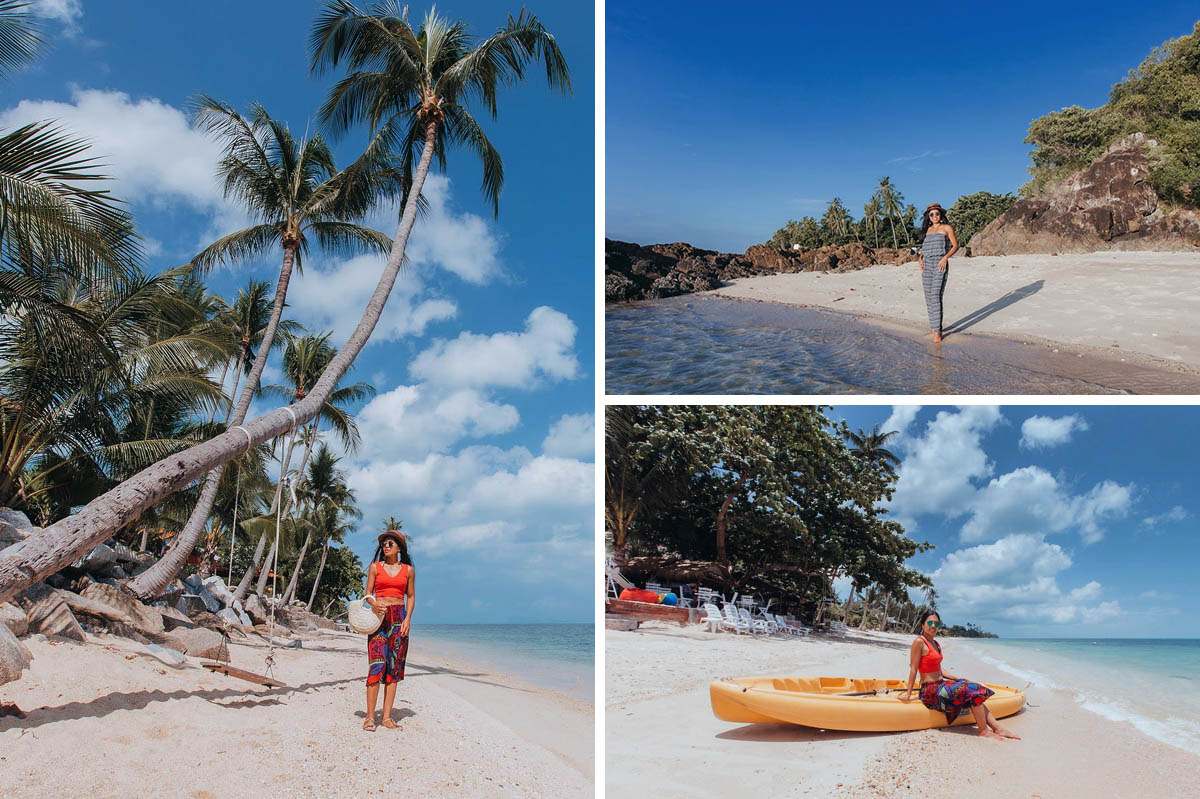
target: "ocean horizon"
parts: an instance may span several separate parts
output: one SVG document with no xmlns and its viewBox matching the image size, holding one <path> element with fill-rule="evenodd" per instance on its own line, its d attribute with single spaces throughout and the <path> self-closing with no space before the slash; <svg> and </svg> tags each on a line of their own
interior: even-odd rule
<svg viewBox="0 0 1200 799">
<path fill-rule="evenodd" d="M 429 651 L 454 659 L 460 659 L 473 665 L 512 677 L 525 683 L 550 690 L 589 704 L 594 704 L 595 656 L 594 623 L 519 623 L 473 624 L 465 623 L 413 624 L 412 633 L 414 649 L 420 653 L 423 639 L 429 640 Z"/>
<path fill-rule="evenodd" d="M 1112 720 L 1128 722 L 1145 735 L 1195 754 L 1200 754 L 1200 699 L 1195 690 L 1200 683 L 1200 639 L 1192 638 L 956 638 L 946 639 L 989 665 L 1042 689 L 1069 693 L 1083 709 Z"/>
</svg>

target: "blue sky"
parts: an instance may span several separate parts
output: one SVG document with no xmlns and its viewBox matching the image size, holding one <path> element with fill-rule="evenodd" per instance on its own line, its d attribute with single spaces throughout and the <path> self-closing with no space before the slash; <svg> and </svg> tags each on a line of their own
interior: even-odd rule
<svg viewBox="0 0 1200 799">
<path fill-rule="evenodd" d="M 641 243 L 685 241 L 701 247 L 736 252 L 763 241 L 790 219 L 820 215 L 832 197 L 839 196 L 857 219 L 880 177 L 889 175 L 907 200 L 920 207 L 937 200 L 948 207 L 957 197 L 977 191 L 1014 192 L 1027 180 L 1029 146 L 1023 142 L 1032 119 L 1073 104 L 1091 108 L 1106 103 L 1109 89 L 1165 40 L 1190 34 L 1198 16 L 1195 2 L 1154 0 L 1136 5 L 1059 0 L 1030 3 L 742 3 L 610 0 L 606 4 L 605 104 L 606 236 Z"/>
<path fill-rule="evenodd" d="M 1179 406 L 837 406 L 827 415 L 846 421 L 852 429 L 899 431 L 888 447 L 902 459 L 891 514 L 904 523 L 910 537 L 935 544 L 935 550 L 915 556 L 909 565 L 933 576 L 946 623 L 972 623 L 1007 637 L 1200 637 L 1200 600 L 1193 589 L 1199 553 L 1194 454 L 1200 446 L 1200 418 L 1195 407 Z"/>
<path fill-rule="evenodd" d="M 418 579 L 418 622 L 587 622 L 593 617 L 594 12 L 590 7 L 561 0 L 547 0 L 531 8 L 557 38 L 571 68 L 575 94 L 564 99 L 537 77 L 500 95 L 498 121 L 482 121 L 504 161 L 506 178 L 497 220 L 481 197 L 479 164 L 467 155 L 452 152 L 448 174 L 432 176 L 425 188 L 432 212 L 418 224 L 408 247 L 412 268 L 398 282 L 387 309 L 352 376 L 375 383 L 380 395 L 358 413 L 364 447 L 344 462 L 365 513 L 361 531 L 349 540 L 360 556 L 369 557 L 379 521 L 394 514 L 411 534 Z M 212 174 L 219 147 L 189 126 L 185 103 L 198 93 L 210 94 L 243 110 L 255 100 L 301 135 L 318 130 L 313 117 L 335 77 L 309 78 L 306 44 L 317 1 L 152 3 L 130 0 L 39 0 L 54 49 L 0 90 L 0 130 L 47 117 L 91 141 L 113 179 L 111 191 L 129 202 L 155 271 L 179 265 L 218 235 L 246 226 L 242 212 L 224 201 Z M 337 344 L 348 335 L 378 277 L 382 258 L 330 258 L 314 253 L 289 289 L 289 316 L 316 330 L 333 330 Z M 438 3 L 441 15 L 469 20 L 475 33 L 485 37 L 521 8 L 476 0 Z M 251 277 L 276 283 L 280 256 L 213 274 L 209 285 L 229 298 Z M 351 162 L 366 139 L 358 129 L 337 142 L 339 165 Z M 392 235 L 395 217 L 381 211 L 371 223 Z M 278 381 L 278 362 L 270 363 L 265 380 Z M 428 6 L 413 3 L 409 11 L 419 21 Z"/>
</svg>

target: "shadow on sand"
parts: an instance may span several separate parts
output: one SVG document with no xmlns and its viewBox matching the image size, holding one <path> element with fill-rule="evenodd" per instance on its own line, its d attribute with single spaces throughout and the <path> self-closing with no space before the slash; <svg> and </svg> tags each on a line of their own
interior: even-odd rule
<svg viewBox="0 0 1200 799">
<path fill-rule="evenodd" d="M 1031 296 L 1041 290 L 1044 286 L 1044 280 L 1038 280 L 1025 286 L 1015 289 L 943 328 L 943 334 L 947 335 L 960 333 L 973 326 L 995 313 L 1022 300 Z"/>
<path fill-rule="evenodd" d="M 714 737 L 725 740 L 776 743 L 787 743 L 804 742 L 815 743 L 868 738 L 889 737 L 901 734 L 896 732 L 857 732 L 826 730 L 789 724 L 754 723 L 721 733 Z"/>
</svg>

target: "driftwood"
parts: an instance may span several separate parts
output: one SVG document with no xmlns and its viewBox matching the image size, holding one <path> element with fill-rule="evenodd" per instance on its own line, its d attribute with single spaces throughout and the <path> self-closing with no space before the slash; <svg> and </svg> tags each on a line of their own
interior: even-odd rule
<svg viewBox="0 0 1200 799">
<path fill-rule="evenodd" d="M 639 621 L 674 621 L 684 626 L 690 622 L 690 614 L 688 609 L 665 605 L 614 599 L 607 599 L 606 604 L 606 613 Z"/>
</svg>

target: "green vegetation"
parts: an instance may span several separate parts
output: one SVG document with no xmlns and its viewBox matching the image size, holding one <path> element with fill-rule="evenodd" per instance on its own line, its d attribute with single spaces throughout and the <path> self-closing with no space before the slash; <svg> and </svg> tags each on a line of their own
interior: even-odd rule
<svg viewBox="0 0 1200 799">
<path fill-rule="evenodd" d="M 1009 193 L 999 195 L 984 191 L 980 191 L 973 194 L 961 196 L 948 211 L 948 217 L 953 227 L 960 246 L 965 246 L 972 236 L 1006 211 L 1017 201 L 1017 197 Z"/>
<path fill-rule="evenodd" d="M 961 625 L 952 625 L 945 628 L 942 633 L 943 636 L 952 637 L 981 638 L 999 638 L 996 634 L 984 631 L 973 623 L 969 623 L 964 627 Z"/>
<path fill-rule="evenodd" d="M 1156 48 L 1126 79 L 1113 86 L 1108 104 L 1094 109 L 1071 106 L 1032 121 L 1026 142 L 1033 145 L 1030 182 L 1021 189 L 1024 196 L 1035 196 L 1051 182 L 1088 165 L 1115 141 L 1130 133 L 1141 132 L 1158 141 L 1159 146 L 1149 149 L 1150 181 L 1161 198 L 1171 203 L 1200 208 L 1200 21 L 1191 34 L 1171 40 Z"/>
<path fill-rule="evenodd" d="M 703 576 L 700 581 L 725 591 L 762 592 L 809 618 L 821 617 L 835 577 L 849 577 L 856 592 L 869 591 L 868 604 L 873 625 L 889 626 L 888 617 L 917 612 L 908 598 L 909 587 L 929 587 L 928 577 L 904 565 L 907 559 L 932 547 L 907 538 L 901 525 L 889 519 L 881 503 L 891 497 L 896 481 L 891 454 L 882 448 L 889 434 L 856 432 L 829 421 L 817 407 L 805 406 L 616 406 L 606 409 L 606 521 L 616 560 L 644 573 L 678 574 L 681 567 Z"/>
</svg>

